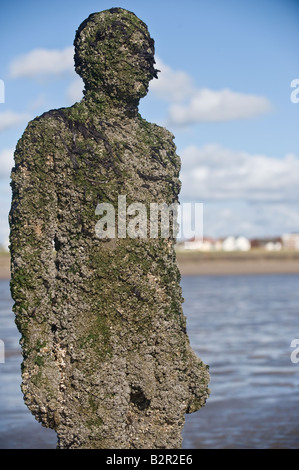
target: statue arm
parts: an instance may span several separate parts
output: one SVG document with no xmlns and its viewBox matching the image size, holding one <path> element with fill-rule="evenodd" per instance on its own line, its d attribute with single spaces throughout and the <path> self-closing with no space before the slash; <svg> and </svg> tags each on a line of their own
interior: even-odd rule
<svg viewBox="0 0 299 470">
<path fill-rule="evenodd" d="M 54 149 L 51 143 L 51 137 L 47 132 L 46 126 L 43 120 L 34 120 L 29 123 L 22 137 L 18 142 L 15 153 L 15 165 L 11 173 L 12 201 L 9 217 L 10 225 L 11 279 L 11 291 L 14 302 L 14 312 L 16 316 L 16 324 L 22 336 L 21 341 L 24 359 L 22 368 L 23 376 L 23 390 L 26 401 L 33 414 L 47 426 L 50 426 L 45 407 L 45 399 L 39 391 L 42 381 L 47 381 L 49 392 L 52 388 L 55 396 L 59 381 L 59 376 L 55 362 L 55 356 L 53 352 L 53 344 L 54 338 L 51 330 L 53 306 L 55 299 L 55 254 L 53 244 L 56 220 L 55 201 L 56 197 L 54 183 Z"/>
</svg>

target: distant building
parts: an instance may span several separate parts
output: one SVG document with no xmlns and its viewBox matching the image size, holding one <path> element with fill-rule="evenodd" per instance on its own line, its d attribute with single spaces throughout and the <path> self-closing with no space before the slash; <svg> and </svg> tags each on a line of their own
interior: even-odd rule
<svg viewBox="0 0 299 470">
<path fill-rule="evenodd" d="M 282 249 L 282 241 L 281 237 L 269 237 L 265 238 L 260 238 L 252 239 L 251 242 L 251 248 L 259 249 L 263 249 L 267 251 L 278 251 Z"/>
<path fill-rule="evenodd" d="M 242 236 L 236 237 L 230 236 L 224 239 L 215 239 L 207 237 L 199 238 L 193 238 L 184 242 L 183 246 L 185 250 L 194 250 L 206 252 L 213 251 L 246 251 L 250 250 L 251 246 L 250 241 L 246 238 Z"/>
<path fill-rule="evenodd" d="M 249 251 L 251 248 L 251 244 L 249 240 L 245 237 L 243 236 L 233 237 L 235 236 L 230 236 L 226 238 L 225 238 L 222 243 L 222 250 L 225 251 Z"/>
<path fill-rule="evenodd" d="M 188 250 L 209 251 L 210 251 L 214 249 L 215 241 L 214 239 L 206 237 L 202 237 L 204 238 L 193 238 L 184 242 L 184 249 Z"/>
<path fill-rule="evenodd" d="M 285 234 L 280 237 L 275 237 L 255 238 L 250 240 L 243 236 L 229 236 L 225 238 L 220 238 L 216 239 L 208 237 L 198 238 L 193 237 L 193 238 L 184 241 L 179 244 L 184 250 L 193 250 L 205 252 L 216 251 L 226 251 L 224 252 L 241 251 L 245 252 L 254 249 L 259 249 L 269 251 L 279 251 L 283 249 L 294 250 L 299 250 L 299 233 L 294 233 L 292 234 Z"/>
<path fill-rule="evenodd" d="M 283 234 L 282 237 L 282 244 L 284 249 L 295 250 L 299 250 L 299 233 L 293 233 L 289 234 Z"/>
<path fill-rule="evenodd" d="M 279 241 L 270 241 L 266 243 L 265 242 L 264 249 L 268 251 L 280 251 L 282 248 L 282 243 Z"/>
</svg>

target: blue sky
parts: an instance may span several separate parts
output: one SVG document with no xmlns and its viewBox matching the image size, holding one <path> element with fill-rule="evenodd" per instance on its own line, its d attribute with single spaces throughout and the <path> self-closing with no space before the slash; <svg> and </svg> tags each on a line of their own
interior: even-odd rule
<svg viewBox="0 0 299 470">
<path fill-rule="evenodd" d="M 0 243 L 6 243 L 8 232 L 7 214 L 9 210 L 11 197 L 9 177 L 13 151 L 29 120 L 50 109 L 71 105 L 81 97 L 81 83 L 74 71 L 72 63 L 72 45 L 76 29 L 90 13 L 117 6 L 131 10 L 146 23 L 155 42 L 157 63 L 160 70 L 159 79 L 151 82 L 149 94 L 140 103 L 140 113 L 148 120 L 165 126 L 173 132 L 178 153 L 182 160 L 181 178 L 182 182 L 181 201 L 204 202 L 204 235 L 216 237 L 241 234 L 249 237 L 278 235 L 299 230 L 299 103 L 291 102 L 291 81 L 299 78 L 299 3 L 295 0 L 187 0 L 117 1 L 75 1 L 13 0 L 1 2 L 0 34 L 1 44 L 1 64 L 0 77 L 5 83 L 5 102 L 0 104 Z"/>
</svg>

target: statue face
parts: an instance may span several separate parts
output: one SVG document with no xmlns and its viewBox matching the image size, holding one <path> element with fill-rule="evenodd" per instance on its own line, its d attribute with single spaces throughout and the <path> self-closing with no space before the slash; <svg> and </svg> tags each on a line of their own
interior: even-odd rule
<svg viewBox="0 0 299 470">
<path fill-rule="evenodd" d="M 132 13 L 120 8 L 116 8 L 99 13 L 95 13 L 82 23 L 77 32 L 75 40 L 75 69 L 83 79 L 87 90 L 101 91 L 111 97 L 124 102 L 138 100 L 147 93 L 149 82 L 153 77 L 157 77 L 157 72 L 154 67 L 154 42 L 148 32 L 146 25 Z"/>
</svg>

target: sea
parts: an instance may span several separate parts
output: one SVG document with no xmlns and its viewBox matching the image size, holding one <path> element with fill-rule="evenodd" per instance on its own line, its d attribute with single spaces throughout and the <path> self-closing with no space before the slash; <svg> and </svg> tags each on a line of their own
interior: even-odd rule
<svg viewBox="0 0 299 470">
<path fill-rule="evenodd" d="M 184 299 L 184 311 L 187 321 L 187 330 L 191 345 L 203 362 L 209 366 L 210 376 L 210 395 L 204 407 L 195 413 L 187 415 L 183 435 L 183 449 L 299 449 L 299 274 L 270 274 L 263 275 L 185 276 L 181 281 Z M 0 449 L 55 449 L 57 440 L 55 431 L 43 427 L 36 421 L 24 404 L 20 386 L 21 382 L 19 334 L 15 326 L 8 280 L 0 280 L 0 351 L 5 354 L 0 355 Z"/>
</svg>

